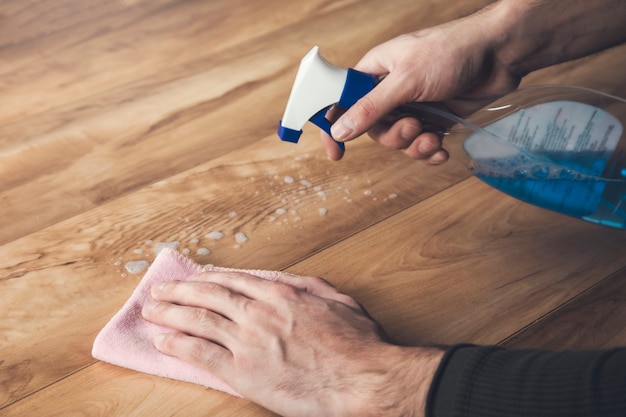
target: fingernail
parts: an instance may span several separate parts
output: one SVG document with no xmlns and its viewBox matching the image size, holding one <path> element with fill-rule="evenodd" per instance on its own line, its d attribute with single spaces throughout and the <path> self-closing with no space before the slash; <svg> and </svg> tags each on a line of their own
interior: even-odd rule
<svg viewBox="0 0 626 417">
<path fill-rule="evenodd" d="M 156 296 L 162 292 L 165 287 L 167 283 L 168 282 L 161 282 L 154 284 L 151 288 L 151 294 L 154 296 Z"/>
<path fill-rule="evenodd" d="M 142 315 L 145 316 L 145 315 L 150 313 L 156 307 L 157 303 L 157 302 L 151 299 L 147 299 L 144 303 L 142 309 Z"/>
<path fill-rule="evenodd" d="M 155 347 L 159 350 L 161 350 L 166 336 L 165 334 L 157 334 L 154 339 L 154 343 Z"/>
<path fill-rule="evenodd" d="M 417 126 L 409 124 L 402 126 L 400 133 L 401 138 L 405 141 L 412 141 L 416 138 L 419 133 L 419 130 Z"/>
<path fill-rule="evenodd" d="M 445 162 L 446 162 L 447 158 L 445 154 L 439 153 L 437 153 L 430 157 L 429 162 L 433 165 L 439 165 Z"/>
<path fill-rule="evenodd" d="M 427 155 L 431 154 L 436 150 L 434 145 L 431 142 L 425 141 L 421 143 L 420 143 L 417 150 L 423 154 Z"/>
<path fill-rule="evenodd" d="M 354 125 L 351 119 L 346 115 L 344 115 L 335 122 L 331 127 L 331 132 L 333 139 L 338 140 L 342 140 L 349 136 L 354 130 Z"/>
</svg>

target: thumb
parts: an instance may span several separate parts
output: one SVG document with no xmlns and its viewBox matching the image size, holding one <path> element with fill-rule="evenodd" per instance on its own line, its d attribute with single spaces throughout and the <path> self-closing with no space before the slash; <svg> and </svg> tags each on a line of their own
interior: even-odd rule
<svg viewBox="0 0 626 417">
<path fill-rule="evenodd" d="M 351 140 L 361 135 L 366 132 L 377 122 L 383 117 L 400 105 L 409 101 L 406 93 L 406 89 L 403 89 L 401 84 L 393 74 L 390 74 L 373 89 L 367 94 L 360 99 L 339 118 L 331 127 L 332 137 L 338 141 L 346 141 Z"/>
</svg>

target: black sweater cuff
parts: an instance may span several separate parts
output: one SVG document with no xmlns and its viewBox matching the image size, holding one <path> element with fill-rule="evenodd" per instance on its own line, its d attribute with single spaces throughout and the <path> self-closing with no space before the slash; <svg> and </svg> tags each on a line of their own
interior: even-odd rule
<svg viewBox="0 0 626 417">
<path fill-rule="evenodd" d="M 495 346 L 481 347 L 469 345 L 457 345 L 446 352 L 437 370 L 427 398 L 426 417 L 504 416 L 509 417 L 582 417 L 599 416 L 626 417 L 626 348 L 600 351 L 574 351 L 510 350 Z"/>
</svg>

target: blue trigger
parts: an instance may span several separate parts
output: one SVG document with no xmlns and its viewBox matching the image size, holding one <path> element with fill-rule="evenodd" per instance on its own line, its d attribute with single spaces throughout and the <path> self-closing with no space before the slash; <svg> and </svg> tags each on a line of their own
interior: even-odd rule
<svg viewBox="0 0 626 417">
<path fill-rule="evenodd" d="M 317 112 L 314 116 L 309 119 L 312 123 L 319 127 L 325 132 L 332 138 L 331 129 L 330 131 L 331 124 L 329 120 L 325 116 L 327 111 L 329 110 L 330 106 L 328 106 Z M 345 151 L 345 144 L 342 142 L 334 141 L 342 151 Z"/>
<path fill-rule="evenodd" d="M 337 105 L 342 108 L 347 109 L 353 105 L 361 98 L 374 88 L 376 81 L 374 76 L 349 68 L 347 71 L 346 81 Z M 322 109 L 309 119 L 312 123 L 318 126 L 332 138 L 331 129 L 330 131 L 331 123 L 326 118 L 326 114 L 330 107 L 329 106 Z M 335 141 L 341 150 L 345 152 L 345 143 Z"/>
<path fill-rule="evenodd" d="M 338 104 L 341 108 L 348 109 L 353 105 L 361 98 L 371 91 L 375 87 L 376 81 L 375 76 L 355 70 L 348 67 L 346 81 L 340 98 Z"/>
</svg>

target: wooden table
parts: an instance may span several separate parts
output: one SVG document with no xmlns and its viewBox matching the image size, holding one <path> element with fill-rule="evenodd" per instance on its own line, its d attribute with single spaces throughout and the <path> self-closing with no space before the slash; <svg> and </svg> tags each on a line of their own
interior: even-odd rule
<svg viewBox="0 0 626 417">
<path fill-rule="evenodd" d="M 192 385 L 130 371 L 94 360 L 89 353 L 96 334 L 126 300 L 142 275 L 126 272 L 127 261 L 152 259 L 158 242 L 180 242 L 179 248 L 198 262 L 245 268 L 281 269 L 324 277 L 362 302 L 398 342 L 410 344 L 466 342 L 560 349 L 601 348 L 626 344 L 626 233 L 578 221 L 518 202 L 472 178 L 458 159 L 458 144 L 450 143 L 454 158 L 444 166 L 429 168 L 363 138 L 350 144 L 342 162 L 328 161 L 318 140 L 318 130 L 309 124 L 299 145 L 281 143 L 275 134 L 300 58 L 316 43 L 331 62 L 346 67 L 354 64 L 369 48 L 395 35 L 455 18 L 489 2 L 480 0 L 300 1 L 61 0 L 52 2 L 5 0 L 0 5 L 0 380 L 0 416 L 260 416 L 272 414 L 247 401 Z M 556 83 L 579 84 L 626 97 L 626 49 L 622 47 L 582 60 L 531 74 L 524 84 Z M 204 235 L 219 230 L 226 236 L 213 242 Z M 233 236 L 244 232 L 250 240 L 237 246 Z M 211 250 L 210 255 L 197 255 L 201 246 Z"/>
</svg>

